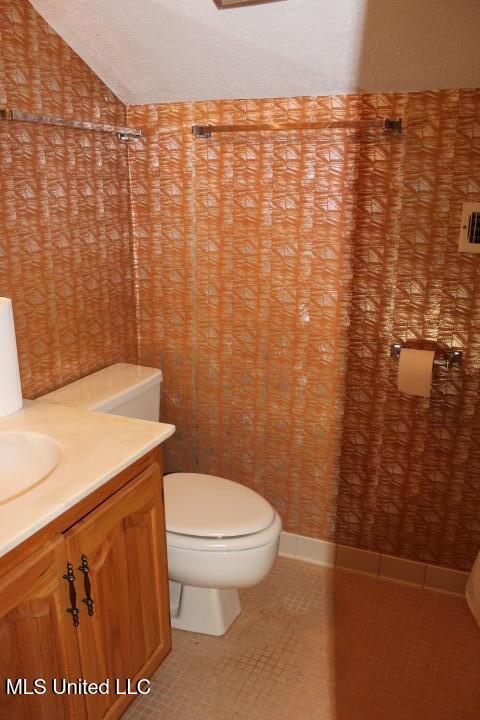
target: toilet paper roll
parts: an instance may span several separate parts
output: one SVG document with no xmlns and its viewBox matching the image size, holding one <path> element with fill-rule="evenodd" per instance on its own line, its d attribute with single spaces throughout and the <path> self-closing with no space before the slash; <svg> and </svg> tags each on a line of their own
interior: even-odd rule
<svg viewBox="0 0 480 720">
<path fill-rule="evenodd" d="M 21 409 L 23 405 L 17 350 L 12 304 L 11 300 L 7 298 L 0 298 L 0 417 L 12 414 Z"/>
<path fill-rule="evenodd" d="M 431 386 L 431 382 L 435 352 L 415 349 L 402 348 L 400 354 L 397 386 L 399 391 L 411 395 L 423 397 L 430 397 Z"/>
</svg>

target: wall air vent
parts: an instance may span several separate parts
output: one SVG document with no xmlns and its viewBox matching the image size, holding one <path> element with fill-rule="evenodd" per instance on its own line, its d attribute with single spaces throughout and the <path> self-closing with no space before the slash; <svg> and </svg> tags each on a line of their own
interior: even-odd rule
<svg viewBox="0 0 480 720">
<path fill-rule="evenodd" d="M 476 253 L 480 254 L 480 203 L 467 202 L 463 204 L 461 224 L 459 240 L 459 251 L 467 253 Z"/>
<path fill-rule="evenodd" d="M 237 8 L 241 7 L 257 5 L 276 2 L 280 2 L 285 0 L 214 0 L 214 2 L 219 9 Z"/>
</svg>

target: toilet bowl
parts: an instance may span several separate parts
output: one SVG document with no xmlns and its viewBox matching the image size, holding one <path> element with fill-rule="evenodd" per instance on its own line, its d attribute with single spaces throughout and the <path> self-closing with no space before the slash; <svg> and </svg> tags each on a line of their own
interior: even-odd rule
<svg viewBox="0 0 480 720">
<path fill-rule="evenodd" d="M 214 635 L 224 634 L 240 612 L 238 589 L 252 586 L 262 581 L 269 574 L 277 556 L 281 522 L 278 515 L 267 501 L 249 488 L 223 478 L 195 473 L 174 473 L 164 477 L 164 485 L 172 624 L 176 628 Z M 42 401 L 156 422 L 159 418 L 161 370 L 119 363 L 99 371 L 44 396 Z"/>
<path fill-rule="evenodd" d="M 277 556 L 281 524 L 280 517 L 266 500 L 249 488 L 223 478 L 195 473 L 173 473 L 164 477 L 168 559 L 170 584 L 172 626 L 181 629 L 214 635 L 223 635 L 241 611 L 237 589 L 253 586 L 263 581 L 271 570 Z"/>
</svg>

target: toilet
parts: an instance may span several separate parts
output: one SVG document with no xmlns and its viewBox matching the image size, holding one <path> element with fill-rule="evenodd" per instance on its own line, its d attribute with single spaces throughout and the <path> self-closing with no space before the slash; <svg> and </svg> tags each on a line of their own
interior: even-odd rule
<svg viewBox="0 0 480 720">
<path fill-rule="evenodd" d="M 275 563 L 281 529 L 281 518 L 265 499 L 247 487 L 223 478 L 197 473 L 175 472 L 164 476 L 164 487 L 169 575 L 171 622 L 173 627 L 194 632 L 219 636 L 225 633 L 241 611 L 238 589 L 254 586 L 265 579 Z M 159 421 L 161 370 L 120 363 L 104 369 L 39 398 L 45 402 L 151 421 Z"/>
</svg>

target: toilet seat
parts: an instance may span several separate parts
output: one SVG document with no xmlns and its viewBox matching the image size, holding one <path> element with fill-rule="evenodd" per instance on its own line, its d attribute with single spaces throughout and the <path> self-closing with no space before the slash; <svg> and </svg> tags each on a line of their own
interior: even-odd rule
<svg viewBox="0 0 480 720">
<path fill-rule="evenodd" d="M 212 538 L 208 538 L 196 536 L 192 536 L 171 532 L 167 530 L 167 546 L 170 548 L 179 548 L 193 551 L 216 552 L 230 552 L 246 550 L 264 546 L 276 541 L 282 528 L 280 516 L 274 511 L 274 517 L 272 523 L 266 528 L 259 532 L 241 536 L 220 538 L 216 537 Z"/>
<path fill-rule="evenodd" d="M 256 492 L 238 483 L 219 477 L 197 473 L 172 473 L 164 476 L 164 486 L 166 517 L 166 529 L 169 534 L 181 535 L 201 539 L 237 538 L 260 533 L 269 529 L 275 519 L 275 512 L 270 504 Z"/>
</svg>

